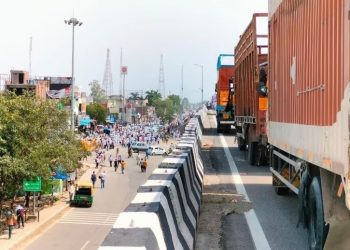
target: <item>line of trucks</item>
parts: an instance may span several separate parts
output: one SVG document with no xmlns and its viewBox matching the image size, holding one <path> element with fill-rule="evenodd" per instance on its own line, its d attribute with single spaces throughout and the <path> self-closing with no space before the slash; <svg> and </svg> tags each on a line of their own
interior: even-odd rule
<svg viewBox="0 0 350 250">
<path fill-rule="evenodd" d="M 293 191 L 298 197 L 298 218 L 295 218 L 295 225 L 304 225 L 308 233 L 309 249 L 350 249 L 350 120 L 350 0 L 269 0 L 269 13 L 255 13 L 234 49 L 234 55 L 220 55 L 217 63 L 218 79 L 216 84 L 218 132 L 228 132 L 233 130 L 240 150 L 248 150 L 247 159 L 251 165 L 269 165 L 273 177 L 272 185 L 278 195 L 285 195 Z M 222 65 L 220 59 L 225 56 L 232 56 L 232 65 Z"/>
</svg>

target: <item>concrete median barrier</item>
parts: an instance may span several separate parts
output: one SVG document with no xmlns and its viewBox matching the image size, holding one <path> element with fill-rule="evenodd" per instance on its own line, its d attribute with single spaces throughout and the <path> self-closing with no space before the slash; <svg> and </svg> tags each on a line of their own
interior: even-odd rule
<svg viewBox="0 0 350 250">
<path fill-rule="evenodd" d="M 172 153 L 163 160 L 144 184 L 139 187 L 136 196 L 129 205 L 119 216 L 113 227 L 99 248 L 100 250 L 117 249 L 194 249 L 196 237 L 197 224 L 202 195 L 203 183 L 203 164 L 200 155 L 200 141 L 202 132 L 198 121 L 198 117 L 191 119 L 185 129 L 184 135 L 176 146 Z"/>
</svg>

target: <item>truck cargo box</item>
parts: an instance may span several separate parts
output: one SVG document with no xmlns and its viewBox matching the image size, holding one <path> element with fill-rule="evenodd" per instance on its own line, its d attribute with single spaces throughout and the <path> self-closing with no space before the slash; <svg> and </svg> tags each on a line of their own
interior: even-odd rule
<svg viewBox="0 0 350 250">
<path fill-rule="evenodd" d="M 349 1 L 311 0 L 307 1 L 270 1 L 269 32 L 270 37 L 269 60 L 269 113 L 268 134 L 270 144 L 283 148 L 287 152 L 316 165 L 343 176 L 347 176 L 349 169 L 349 118 L 350 99 L 349 84 L 349 22 L 348 17 Z"/>
<path fill-rule="evenodd" d="M 236 114 L 235 121 L 241 123 L 249 123 L 257 125 L 254 134 L 255 140 L 259 137 L 261 133 L 265 133 L 265 129 L 267 106 L 267 97 L 262 97 L 259 93 L 258 89 L 259 85 L 259 69 L 261 64 L 266 64 L 268 59 L 267 26 L 267 13 L 257 13 L 253 15 L 252 20 L 244 32 L 235 48 L 235 75 L 236 83 L 235 87 L 236 103 Z"/>
<path fill-rule="evenodd" d="M 234 79 L 235 74 L 234 59 L 234 55 L 230 54 L 220 54 L 218 58 L 217 65 L 218 80 L 217 81 L 215 90 L 216 92 L 217 104 L 216 108 L 217 130 L 218 133 L 225 132 L 229 133 L 230 131 L 234 131 L 234 108 Z"/>
</svg>

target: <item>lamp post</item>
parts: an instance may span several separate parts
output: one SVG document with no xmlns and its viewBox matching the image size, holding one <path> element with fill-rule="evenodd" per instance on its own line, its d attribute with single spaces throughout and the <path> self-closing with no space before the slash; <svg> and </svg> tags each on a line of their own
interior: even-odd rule
<svg viewBox="0 0 350 250">
<path fill-rule="evenodd" d="M 73 17 L 68 20 L 63 21 L 68 25 L 72 25 L 72 66 L 71 85 L 71 128 L 73 132 L 74 130 L 75 125 L 74 118 L 74 108 L 75 104 L 74 89 L 74 81 L 75 83 L 74 74 L 74 36 L 75 26 L 81 26 L 83 23 L 77 20 L 77 19 Z"/>
<path fill-rule="evenodd" d="M 197 66 L 201 68 L 201 105 L 203 105 L 203 65 L 195 64 L 193 65 Z"/>
</svg>

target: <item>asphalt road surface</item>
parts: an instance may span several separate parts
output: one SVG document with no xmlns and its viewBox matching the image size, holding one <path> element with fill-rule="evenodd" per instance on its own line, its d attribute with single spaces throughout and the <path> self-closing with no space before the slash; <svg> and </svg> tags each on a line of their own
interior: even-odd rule
<svg viewBox="0 0 350 250">
<path fill-rule="evenodd" d="M 223 235 L 221 244 L 224 249 L 261 249 L 268 250 L 269 248 L 275 250 L 299 250 L 308 249 L 307 231 L 301 227 L 296 227 L 298 219 L 297 210 L 297 197 L 292 194 L 285 196 L 278 196 L 272 187 L 272 178 L 268 166 L 251 166 L 246 162 L 247 152 L 238 150 L 234 137 L 229 135 L 218 135 L 216 132 L 216 126 L 215 115 L 208 115 L 209 123 L 212 129 L 207 129 L 204 134 L 207 140 L 211 140 L 210 157 L 213 166 L 219 166 L 215 169 L 220 178 L 232 175 L 232 170 L 229 165 L 227 154 L 231 155 L 234 161 L 240 180 L 232 179 L 237 182 L 234 188 L 238 194 L 244 187 L 247 196 L 251 202 L 256 218 L 250 213 L 241 214 L 233 213 L 224 217 L 222 227 L 222 231 Z M 222 143 L 227 144 L 226 151 Z M 223 179 L 225 183 L 227 183 L 227 179 Z M 267 246 L 262 244 L 267 243 Z"/>
<path fill-rule="evenodd" d="M 107 176 L 104 189 L 101 189 L 99 180 L 97 180 L 94 196 L 94 201 L 91 208 L 70 208 L 64 216 L 54 223 L 52 227 L 42 234 L 24 249 L 35 250 L 63 250 L 74 250 L 78 249 L 85 250 L 98 248 L 112 227 L 118 216 L 130 202 L 134 197 L 138 187 L 146 181 L 149 176 L 162 160 L 163 156 L 151 156 L 148 162 L 147 173 L 141 173 L 140 167 L 136 166 L 136 158 L 126 159 L 126 167 L 125 174 L 121 174 L 120 166 L 116 174 L 113 167 L 102 167 L 106 172 Z M 122 148 L 121 153 L 126 156 L 126 150 Z"/>
</svg>

